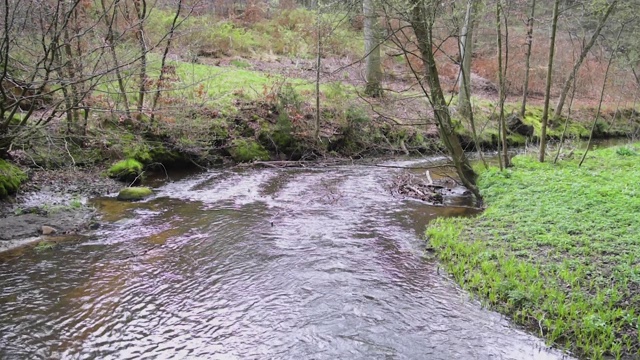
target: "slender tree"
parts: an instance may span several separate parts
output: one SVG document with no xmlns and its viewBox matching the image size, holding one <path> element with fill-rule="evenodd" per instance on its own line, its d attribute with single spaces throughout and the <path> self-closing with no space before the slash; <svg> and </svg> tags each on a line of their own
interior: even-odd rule
<svg viewBox="0 0 640 360">
<path fill-rule="evenodd" d="M 506 124 L 504 110 L 504 106 L 506 95 L 505 83 L 506 67 L 506 62 L 503 62 L 503 52 L 502 29 L 502 20 L 503 16 L 502 1 L 498 0 L 496 3 L 496 8 L 495 12 L 496 20 L 497 46 L 497 54 L 499 87 L 499 105 L 498 103 L 500 137 L 502 145 L 502 159 L 500 162 L 500 167 L 509 167 L 509 162 L 508 151 L 506 138 L 507 136 Z M 507 45 L 505 48 L 505 52 L 508 47 Z"/>
<path fill-rule="evenodd" d="M 589 139 L 584 153 L 579 164 L 580 168 L 585 160 L 591 144 L 593 136 L 601 111 L 605 91 L 609 73 L 614 57 L 617 52 L 619 48 L 620 38 L 625 26 L 623 24 L 619 30 L 616 39 L 616 45 L 608 61 L 601 90 L 598 108 L 591 127 Z"/>
<path fill-rule="evenodd" d="M 138 101 L 137 108 L 138 116 L 141 116 L 143 111 L 145 97 L 147 92 L 147 61 L 148 49 L 145 30 L 145 21 L 148 15 L 147 0 L 133 0 L 137 18 L 137 28 L 136 35 L 140 49 L 140 59 L 139 80 Z"/>
<path fill-rule="evenodd" d="M 480 205 L 482 198 L 476 185 L 477 175 L 471 166 L 461 144 L 450 115 L 449 109 L 440 83 L 438 70 L 433 51 L 436 42 L 433 32 L 433 28 L 439 7 L 439 3 L 434 0 L 410 0 L 409 22 L 416 36 L 416 43 L 420 57 L 424 65 L 424 77 L 408 62 L 416 79 L 421 86 L 431 105 L 441 138 L 453 161 L 456 171 L 462 182 L 475 196 Z M 406 57 L 413 56 L 409 49 L 403 48 Z M 423 79 L 427 81 L 423 85 Z"/>
<path fill-rule="evenodd" d="M 317 141 L 320 137 L 321 118 L 321 114 L 320 87 L 320 83 L 322 60 L 322 40 L 323 36 L 322 31 L 322 20 L 321 5 L 319 0 L 316 0 L 316 29 L 317 35 L 316 50 L 316 63 L 315 96 L 316 113 L 315 116 L 315 126 L 314 137 Z"/>
<path fill-rule="evenodd" d="M 478 0 L 468 0 L 467 3 L 464 23 L 459 38 L 459 48 L 461 63 L 461 69 L 458 83 L 459 87 L 458 101 L 457 110 L 459 114 L 465 118 L 470 118 L 472 110 L 470 98 L 471 96 L 471 63 L 473 48 L 473 36 L 475 17 Z"/>
<path fill-rule="evenodd" d="M 549 113 L 549 107 L 551 92 L 551 88 L 553 65 L 555 50 L 555 44 L 559 14 L 559 6 L 560 0 L 554 0 L 554 4 L 551 27 L 550 31 L 549 52 L 547 67 L 546 83 L 545 88 L 545 94 L 543 112 L 541 123 L 540 145 L 539 152 L 539 161 L 544 163 L 546 148 L 546 140 L 547 128 Z"/>
<path fill-rule="evenodd" d="M 527 48 L 525 58 L 525 72 L 523 88 L 523 98 L 521 107 L 520 111 L 520 115 L 523 119 L 525 116 L 529 82 L 530 64 L 532 48 L 533 40 L 533 35 L 535 15 L 536 5 L 536 0 L 531 0 L 530 14 L 527 20 L 527 33 L 526 42 Z"/>
<path fill-rule="evenodd" d="M 382 77 L 382 72 L 380 48 L 380 38 L 377 12 L 376 12 L 374 0 L 363 0 L 364 26 L 365 53 L 366 71 L 366 83 L 365 94 L 372 97 L 380 97 L 384 93 L 381 85 Z"/>
<path fill-rule="evenodd" d="M 608 19 L 618 3 L 618 0 L 614 0 L 607 5 L 602 16 L 599 18 L 598 24 L 589 41 L 583 48 L 581 53 L 573 67 L 573 69 L 564 83 L 555 110 L 554 119 L 560 118 L 567 95 L 573 81 L 573 78 L 577 73 L 582 64 L 601 33 Z"/>
</svg>

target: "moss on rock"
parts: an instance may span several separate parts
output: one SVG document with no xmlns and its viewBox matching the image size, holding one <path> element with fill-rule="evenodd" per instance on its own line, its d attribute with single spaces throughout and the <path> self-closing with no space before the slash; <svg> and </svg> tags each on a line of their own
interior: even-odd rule
<svg viewBox="0 0 640 360">
<path fill-rule="evenodd" d="M 134 159 L 127 159 L 118 162 L 111 167 L 108 171 L 108 176 L 122 181 L 133 181 L 140 176 L 143 170 L 143 165 L 138 161 Z"/>
<path fill-rule="evenodd" d="M 0 198 L 3 198 L 9 195 L 14 193 L 18 190 L 21 183 L 25 181 L 27 178 L 26 174 L 16 166 L 4 160 L 0 159 Z"/>
<path fill-rule="evenodd" d="M 121 201 L 137 201 L 142 200 L 148 197 L 154 193 L 150 188 L 146 187 L 127 187 L 129 188 L 124 188 L 118 193 L 117 199 Z"/>
<path fill-rule="evenodd" d="M 229 151 L 234 161 L 239 162 L 249 162 L 258 160 L 259 161 L 269 160 L 270 158 L 269 154 L 262 145 L 252 140 L 242 139 L 237 139 L 231 142 L 232 146 Z"/>
</svg>

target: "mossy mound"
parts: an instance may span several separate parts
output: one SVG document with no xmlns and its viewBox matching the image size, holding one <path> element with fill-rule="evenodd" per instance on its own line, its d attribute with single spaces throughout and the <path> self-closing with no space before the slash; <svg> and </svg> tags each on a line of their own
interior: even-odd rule
<svg viewBox="0 0 640 360">
<path fill-rule="evenodd" d="M 229 150 L 230 154 L 235 162 L 243 162 L 260 161 L 269 160 L 270 158 L 269 154 L 265 148 L 261 145 L 253 140 L 241 139 L 237 139 L 231 142 L 232 146 Z"/>
<path fill-rule="evenodd" d="M 24 182 L 27 178 L 26 174 L 23 172 L 16 166 L 4 160 L 0 159 L 0 199 L 5 197 L 16 192 L 19 188 L 22 182 Z"/>
<path fill-rule="evenodd" d="M 111 167 L 108 171 L 108 176 L 120 180 L 129 182 L 133 181 L 140 176 L 143 170 L 143 165 L 138 161 L 134 159 L 127 159 L 118 162 Z"/>
<path fill-rule="evenodd" d="M 127 187 L 129 188 L 124 188 L 118 193 L 117 199 L 121 201 L 137 201 L 142 200 L 148 197 L 154 193 L 150 188 L 144 187 Z"/>
</svg>

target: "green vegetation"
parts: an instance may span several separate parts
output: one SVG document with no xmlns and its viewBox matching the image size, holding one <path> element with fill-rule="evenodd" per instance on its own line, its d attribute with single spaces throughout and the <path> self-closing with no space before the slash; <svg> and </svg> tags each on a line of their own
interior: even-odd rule
<svg viewBox="0 0 640 360">
<path fill-rule="evenodd" d="M 315 52 L 316 14 L 310 10 L 300 8 L 277 11 L 271 18 L 259 18 L 249 23 L 242 23 L 217 18 L 212 15 L 193 16 L 186 20 L 180 29 L 181 35 L 176 40 L 176 47 L 183 49 L 194 57 L 199 56 L 217 57 L 228 56 L 254 56 L 266 53 L 284 56 L 304 58 L 314 58 Z M 359 55 L 363 46 L 363 35 L 349 23 L 346 15 L 324 14 L 323 23 L 334 26 L 331 36 L 324 40 L 324 51 L 335 56 Z M 150 34 L 157 36 L 164 34 L 170 28 L 173 16 L 170 10 L 157 10 L 152 12 L 149 21 Z"/>
<path fill-rule="evenodd" d="M 489 100 L 474 98 L 474 118 L 476 125 L 478 140 L 484 147 L 495 147 L 498 142 L 498 116 L 496 104 Z M 614 111 L 609 111 L 601 114 L 594 130 L 595 138 L 617 137 L 634 132 L 635 124 L 629 121 L 630 117 L 620 116 Z M 574 139 L 585 139 L 589 137 L 593 120 L 597 109 L 584 107 L 573 111 L 568 123 L 565 138 Z M 527 126 L 533 127 L 533 134 L 529 140 L 525 135 L 508 132 L 507 139 L 509 146 L 523 146 L 528 141 L 537 141 L 540 136 L 542 115 L 543 111 L 541 106 L 529 105 L 522 123 Z M 566 118 L 562 117 L 555 121 L 550 120 L 547 129 L 548 138 L 560 139 L 564 128 Z M 468 144 L 473 142 L 472 132 L 467 120 L 457 119 L 458 130 Z M 505 116 L 518 113 L 520 103 L 507 103 L 505 107 Z M 454 98 L 451 103 L 452 107 L 456 105 L 458 99 Z"/>
<path fill-rule="evenodd" d="M 34 247 L 35 251 L 40 252 L 42 252 L 54 249 L 55 247 L 55 243 L 48 241 L 41 241 Z"/>
<path fill-rule="evenodd" d="M 143 170 L 143 165 L 138 161 L 134 159 L 127 159 L 118 162 L 109 168 L 108 173 L 109 177 L 115 178 L 119 180 L 126 181 L 132 181 L 139 177 Z"/>
<path fill-rule="evenodd" d="M 16 192 L 19 188 L 22 182 L 24 182 L 27 178 L 26 174 L 23 172 L 16 166 L 4 160 L 0 159 L 0 199 L 5 197 Z"/>
<path fill-rule="evenodd" d="M 123 201 L 137 201 L 142 200 L 152 195 L 153 191 L 147 187 L 128 187 L 120 190 L 119 195 L 118 193 L 117 199 Z"/>
<path fill-rule="evenodd" d="M 257 160 L 264 161 L 270 158 L 269 154 L 262 145 L 254 141 L 246 139 L 237 139 L 232 142 L 232 146 L 229 150 L 233 159 L 238 162 L 249 162 Z"/>
<path fill-rule="evenodd" d="M 592 151 L 580 169 L 575 161 L 564 161 L 557 165 L 537 162 L 527 155 L 514 158 L 514 168 L 504 172 L 491 169 L 482 174 L 479 184 L 488 206 L 484 213 L 475 218 L 461 219 L 439 219 L 429 226 L 426 233 L 429 242 L 454 278 L 493 307 L 512 316 L 515 321 L 541 333 L 550 343 L 573 350 L 586 357 L 599 359 L 608 354 L 619 359 L 622 355 L 640 356 L 640 268 L 637 263 L 640 258 L 640 170 L 638 166 L 640 145 Z"/>
</svg>

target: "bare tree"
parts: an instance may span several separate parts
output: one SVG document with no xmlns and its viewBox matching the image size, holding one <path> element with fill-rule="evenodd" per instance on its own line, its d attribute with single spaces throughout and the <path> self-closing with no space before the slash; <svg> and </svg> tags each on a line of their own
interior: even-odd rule
<svg viewBox="0 0 640 360">
<path fill-rule="evenodd" d="M 440 83 L 438 70 L 433 50 L 437 44 L 433 32 L 434 23 L 439 11 L 439 3 L 434 0 L 412 0 L 408 2 L 409 10 L 407 16 L 416 38 L 417 54 L 403 46 L 403 50 L 407 59 L 418 55 L 424 66 L 424 71 L 417 70 L 408 60 L 414 76 L 420 85 L 430 104 L 434 114 L 441 140 L 447 149 L 453 161 L 454 166 L 461 181 L 476 197 L 478 204 L 481 204 L 482 198 L 476 183 L 477 175 L 471 166 L 462 146 L 452 120 L 446 100 Z"/>
<path fill-rule="evenodd" d="M 465 118 L 470 118 L 472 111 L 470 98 L 471 96 L 471 62 L 473 50 L 473 36 L 475 16 L 477 9 L 478 0 L 468 0 L 467 3 L 464 23 L 459 38 L 459 48 L 461 63 L 461 70 L 458 84 L 459 88 L 457 110 L 459 114 Z"/>
<path fill-rule="evenodd" d="M 135 89 L 127 87 L 123 70 L 135 70 L 135 65 L 142 61 L 143 65 L 139 72 L 141 78 L 144 69 L 146 81 L 146 55 L 159 44 L 144 45 L 145 50 L 132 54 L 124 49 L 130 48 L 125 40 L 132 31 L 138 41 L 145 27 L 136 20 L 146 20 L 147 9 L 144 0 L 135 0 L 139 7 L 133 22 L 127 22 L 128 3 L 122 0 L 101 0 L 94 3 L 78 0 L 64 2 L 49 0 L 41 1 L 25 0 L 21 1 L 7 1 L 0 3 L 0 157 L 6 157 L 17 141 L 25 146 L 34 134 L 41 133 L 51 139 L 52 134 L 43 132 L 50 123 L 66 119 L 66 136 L 72 135 L 71 140 L 82 140 L 86 134 L 89 113 L 94 92 L 98 89 L 109 95 L 109 83 L 117 84 L 117 102 L 123 102 L 125 111 L 129 119 L 129 103 L 127 93 Z M 161 41 L 170 47 L 172 34 L 161 35 Z M 143 89 L 139 89 L 143 97 L 147 90 L 146 82 Z M 138 109 L 144 104 L 138 98 Z M 179 6 L 184 0 L 177 0 Z M 122 22 L 118 22 L 122 13 Z"/>
<path fill-rule="evenodd" d="M 593 121 L 587 146 L 583 155 L 579 163 L 579 168 L 585 160 L 590 147 L 593 136 L 598 120 L 600 116 L 602 106 L 608 77 L 613 60 L 619 48 L 620 38 L 625 26 L 623 24 L 619 30 L 616 39 L 616 45 L 608 61 L 604 77 L 603 84 L 601 89 L 599 102 L 597 111 Z"/>
<path fill-rule="evenodd" d="M 366 83 L 365 94 L 372 97 L 380 97 L 384 93 L 381 85 L 382 75 L 382 71 L 380 49 L 380 38 L 378 22 L 378 18 L 375 6 L 374 0 L 363 0 L 364 28 L 365 51 L 366 73 Z"/>
<path fill-rule="evenodd" d="M 539 161 L 544 163 L 546 148 L 546 140 L 547 128 L 549 113 L 549 105 L 550 101 L 552 80 L 553 64 L 554 59 L 556 38 L 558 18 L 559 18 L 559 6 L 560 0 L 554 0 L 553 12 L 550 33 L 549 50 L 549 54 L 547 66 L 547 70 L 545 90 L 545 95 L 542 119 L 541 124 L 540 144 L 539 153 Z"/>
<path fill-rule="evenodd" d="M 536 5 L 536 0 L 531 0 L 530 14 L 527 20 L 527 33 L 526 42 L 527 48 L 525 58 L 525 74 L 523 88 L 523 98 L 520 113 L 520 115 L 523 119 L 525 116 L 527 99 L 528 95 L 529 79 L 531 56 L 533 40 L 533 35 L 535 15 Z"/>
<path fill-rule="evenodd" d="M 501 0 L 497 0 L 495 14 L 496 18 L 497 48 L 498 75 L 499 83 L 498 87 L 499 91 L 498 117 L 500 138 L 502 147 L 502 159 L 500 162 L 500 167 L 510 167 L 509 161 L 507 143 L 507 134 L 504 107 L 506 96 L 506 79 L 508 51 L 508 43 L 505 47 L 505 61 L 503 61 L 503 50 L 502 29 L 503 9 Z M 505 17 L 505 27 L 506 29 L 506 14 Z M 507 30 L 505 29 L 505 34 L 508 34 Z"/>
<path fill-rule="evenodd" d="M 608 19 L 618 3 L 618 0 L 614 0 L 608 4 L 599 20 L 596 28 L 592 34 L 588 43 L 584 46 L 580 55 L 575 63 L 571 72 L 565 81 L 562 89 L 555 109 L 554 118 L 555 120 L 561 116 L 565 101 L 566 101 L 566 97 L 573 81 L 573 77 L 577 74 L 578 70 L 581 66 L 591 49 L 600 35 Z"/>
</svg>

